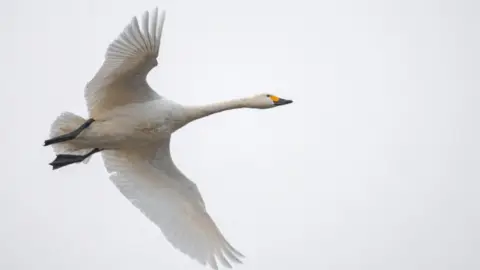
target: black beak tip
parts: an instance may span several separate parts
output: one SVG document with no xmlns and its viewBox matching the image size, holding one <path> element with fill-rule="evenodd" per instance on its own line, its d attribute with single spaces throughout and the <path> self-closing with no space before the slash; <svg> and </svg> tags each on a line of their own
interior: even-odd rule
<svg viewBox="0 0 480 270">
<path fill-rule="evenodd" d="M 294 102 L 292 101 L 294 100 L 280 99 L 276 102 L 275 101 L 275 105 L 279 106 L 282 105 L 286 105 Z"/>
</svg>

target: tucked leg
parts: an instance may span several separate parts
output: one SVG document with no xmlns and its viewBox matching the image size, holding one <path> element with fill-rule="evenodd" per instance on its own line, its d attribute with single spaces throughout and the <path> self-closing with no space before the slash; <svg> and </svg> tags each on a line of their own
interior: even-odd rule
<svg viewBox="0 0 480 270">
<path fill-rule="evenodd" d="M 88 119 L 87 121 L 78 128 L 75 130 L 69 133 L 62 135 L 49 139 L 44 142 L 44 146 L 47 146 L 53 144 L 67 141 L 75 139 L 80 133 L 91 125 L 94 121 L 94 119 Z"/>
</svg>

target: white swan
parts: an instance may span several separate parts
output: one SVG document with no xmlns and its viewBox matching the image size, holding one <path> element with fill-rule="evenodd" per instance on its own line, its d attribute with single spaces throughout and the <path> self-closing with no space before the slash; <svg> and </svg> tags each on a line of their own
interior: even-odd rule
<svg viewBox="0 0 480 270">
<path fill-rule="evenodd" d="M 62 113 L 51 125 L 50 139 L 45 141 L 45 145 L 51 145 L 58 157 L 50 164 L 56 169 L 78 162 L 87 162 L 90 156 L 97 152 L 101 152 L 107 170 L 110 174 L 110 178 L 123 195 L 129 199 L 146 216 L 159 227 L 170 243 L 182 252 L 201 263 L 217 269 L 217 261 L 230 268 L 232 262 L 241 263 L 242 254 L 229 244 L 206 211 L 204 202 L 196 186 L 177 168 L 172 160 L 169 147 L 171 134 L 191 121 L 222 111 L 240 108 L 251 108 L 266 109 L 293 102 L 267 94 L 262 94 L 251 97 L 203 106 L 183 106 L 158 95 L 147 83 L 146 77 L 150 70 L 157 65 L 157 61 L 165 15 L 164 10 L 159 14 L 157 7 L 152 13 L 145 12 L 141 21 L 141 28 L 135 16 L 117 38 L 108 48 L 103 65 L 93 79 L 86 85 L 85 96 L 90 116 L 88 120 L 69 112 Z"/>
</svg>

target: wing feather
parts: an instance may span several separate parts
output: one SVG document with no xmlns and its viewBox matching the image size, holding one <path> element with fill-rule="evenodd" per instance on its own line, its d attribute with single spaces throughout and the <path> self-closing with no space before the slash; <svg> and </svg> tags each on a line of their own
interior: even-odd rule
<svg viewBox="0 0 480 270">
<path fill-rule="evenodd" d="M 157 59 L 159 51 L 165 16 L 165 11 L 161 11 L 160 16 L 157 8 L 151 12 L 145 12 L 142 18 L 143 29 L 140 28 L 137 17 L 133 17 L 130 22 L 117 37 L 108 47 L 103 64 L 93 78 L 87 85 L 85 89 L 85 97 L 90 116 L 94 118 L 116 107 L 125 105 L 129 103 L 146 102 L 160 97 L 147 83 L 146 78 L 151 69 L 158 65 Z M 150 23 L 153 28 L 147 28 Z"/>
<path fill-rule="evenodd" d="M 196 185 L 181 173 L 172 161 L 169 148 L 169 140 L 165 140 L 159 147 L 155 148 L 128 150 L 107 150 L 102 152 L 107 171 L 111 174 L 110 178 L 124 196 L 130 200 L 141 212 L 160 228 L 165 237 L 173 246 L 193 259 L 204 265 L 209 265 L 214 269 L 218 269 L 218 263 L 231 268 L 233 263 L 242 263 L 243 255 L 233 247 L 224 237 L 206 210 L 205 204 Z"/>
<path fill-rule="evenodd" d="M 147 50 L 152 50 L 153 52 L 153 48 L 152 44 L 155 43 L 151 41 L 149 31 L 149 14 L 147 11 L 143 13 L 142 19 L 142 23 L 143 33 L 147 34 L 146 35 L 145 40 Z"/>
</svg>

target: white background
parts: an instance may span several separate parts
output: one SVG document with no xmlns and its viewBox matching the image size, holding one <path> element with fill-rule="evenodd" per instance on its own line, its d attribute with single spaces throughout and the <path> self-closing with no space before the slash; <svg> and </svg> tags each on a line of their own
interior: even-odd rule
<svg viewBox="0 0 480 270">
<path fill-rule="evenodd" d="M 1 124 L 1 164 L 3 172 L 0 182 L 0 269 L 10 270 L 19 269 L 206 269 L 171 247 L 158 229 L 138 212 L 110 183 L 99 154 L 87 165 L 75 165 L 53 172 L 48 164 L 54 157 L 52 150 L 42 146 L 52 121 L 63 110 L 87 116 L 83 96 L 83 88 L 100 66 L 107 46 L 122 30 L 131 18 L 157 6 L 167 12 L 158 67 L 149 75 L 149 83 L 162 95 L 185 104 L 201 104 L 267 92 L 295 101 L 291 105 L 270 110 L 238 110 L 216 115 L 191 124 L 174 135 L 172 149 L 175 162 L 199 186 L 210 213 L 228 240 L 247 257 L 244 265 L 236 265 L 235 269 L 262 269 L 405 270 L 480 269 L 480 222 L 479 121 L 480 1 L 252 1 L 104 1 L 19 0 L 3 2 L 0 10 Z"/>
</svg>

